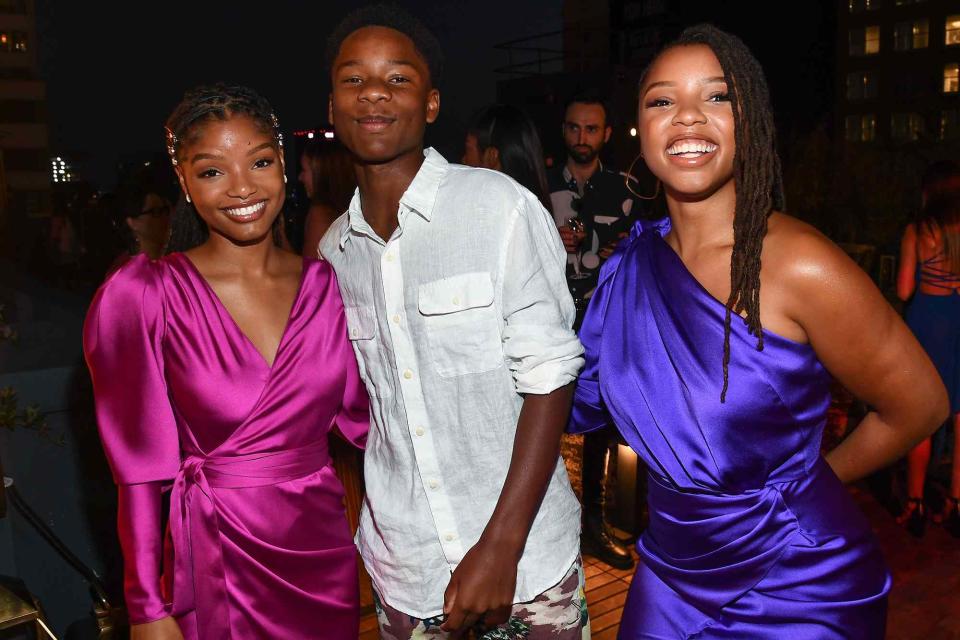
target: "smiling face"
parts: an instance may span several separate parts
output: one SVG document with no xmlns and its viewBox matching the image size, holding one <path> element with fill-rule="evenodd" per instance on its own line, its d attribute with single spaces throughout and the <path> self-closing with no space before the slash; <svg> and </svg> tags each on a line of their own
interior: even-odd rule
<svg viewBox="0 0 960 640">
<path fill-rule="evenodd" d="M 198 213 L 210 229 L 211 236 L 220 236 L 236 244 L 251 244 L 269 238 L 272 226 L 284 203 L 283 156 L 272 134 L 246 115 L 238 114 L 223 120 L 212 120 L 202 123 L 199 130 L 178 152 L 179 162 L 177 170 L 181 185 L 191 198 Z"/>
<path fill-rule="evenodd" d="M 355 31 L 343 41 L 332 67 L 332 91 L 329 108 L 331 120 L 341 141 L 361 161 L 368 164 L 384 164 L 408 155 L 421 153 L 426 125 L 435 121 L 439 113 L 439 93 L 432 85 L 428 66 L 410 38 L 397 30 L 372 25 Z"/>
<path fill-rule="evenodd" d="M 668 49 L 657 58 L 649 70 L 640 91 L 638 119 L 642 153 L 648 167 L 663 183 L 668 193 L 677 199 L 690 200 L 705 199 L 734 180 L 735 133 L 734 118 L 723 71 L 713 51 L 705 45 L 685 45 Z"/>
</svg>

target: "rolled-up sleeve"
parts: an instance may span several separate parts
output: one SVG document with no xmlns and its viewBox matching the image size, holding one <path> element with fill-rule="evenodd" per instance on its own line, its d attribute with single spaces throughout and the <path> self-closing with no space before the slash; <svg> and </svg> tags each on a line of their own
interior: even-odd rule
<svg viewBox="0 0 960 640">
<path fill-rule="evenodd" d="M 517 393 L 547 394 L 574 381 L 583 364 L 583 349 L 572 327 L 575 316 L 575 308 L 565 280 L 566 256 L 556 228 L 547 212 L 533 195 L 523 190 L 507 231 L 499 281 L 502 286 L 502 306 L 504 317 L 503 352 L 513 374 Z"/>
</svg>

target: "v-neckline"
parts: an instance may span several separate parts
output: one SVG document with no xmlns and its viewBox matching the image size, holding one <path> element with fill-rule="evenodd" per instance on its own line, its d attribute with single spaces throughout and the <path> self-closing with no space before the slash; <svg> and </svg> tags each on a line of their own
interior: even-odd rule
<svg viewBox="0 0 960 640">
<path fill-rule="evenodd" d="M 307 274 L 307 259 L 303 258 L 299 284 L 295 295 L 276 349 L 272 362 L 262 353 L 242 329 L 222 301 L 219 296 L 191 259 L 185 253 L 181 252 L 173 255 L 179 255 L 188 266 L 189 270 L 199 279 L 219 310 L 228 318 L 230 323 L 246 344 L 260 359 L 271 373 L 281 354 L 296 310 L 301 298 Z"/>
</svg>

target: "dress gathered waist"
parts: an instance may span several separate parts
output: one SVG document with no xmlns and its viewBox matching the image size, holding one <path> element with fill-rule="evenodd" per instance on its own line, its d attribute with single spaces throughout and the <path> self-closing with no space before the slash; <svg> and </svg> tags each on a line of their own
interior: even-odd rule
<svg viewBox="0 0 960 640">
<path fill-rule="evenodd" d="M 721 609 L 755 586 L 791 545 L 813 546 L 818 538 L 837 535 L 847 539 L 870 533 L 843 486 L 823 459 L 819 459 L 808 472 L 796 480 L 780 481 L 738 494 L 679 491 L 651 473 L 648 485 L 649 527 L 638 542 L 637 548 L 645 564 L 662 580 L 703 612 L 717 618 Z"/>
<path fill-rule="evenodd" d="M 275 485 L 312 474 L 329 465 L 331 461 L 326 440 L 322 439 L 316 443 L 296 449 L 231 456 L 208 456 L 189 454 L 184 458 L 174 482 L 171 495 L 170 530 L 173 543 L 173 558 L 165 557 L 165 567 L 172 568 L 173 580 L 172 591 L 173 615 L 180 616 L 196 610 L 198 637 L 212 640 L 231 639 L 228 603 L 218 516 L 211 489 L 216 488 L 234 489 Z"/>
</svg>

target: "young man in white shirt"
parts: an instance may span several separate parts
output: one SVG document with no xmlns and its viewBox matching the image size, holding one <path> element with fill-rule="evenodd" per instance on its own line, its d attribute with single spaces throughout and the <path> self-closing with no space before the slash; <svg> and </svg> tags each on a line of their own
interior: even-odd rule
<svg viewBox="0 0 960 640">
<path fill-rule="evenodd" d="M 580 509 L 559 456 L 559 441 L 567 420 L 574 381 L 582 363 L 582 347 L 571 328 L 575 311 L 563 277 L 566 256 L 553 222 L 536 197 L 500 173 L 448 164 L 435 150 L 423 148 L 424 130 L 439 115 L 442 55 L 434 37 L 415 19 L 394 7 L 373 6 L 351 13 L 331 36 L 328 50 L 333 86 L 329 112 L 338 136 L 354 157 L 359 187 L 347 213 L 336 220 L 321 243 L 321 252 L 337 272 L 347 315 L 349 332 L 371 400 L 373 421 L 365 458 L 366 496 L 357 543 L 376 590 L 381 637 L 391 639 L 458 637 L 473 632 L 478 637 L 525 637 L 538 631 L 562 639 L 589 637 L 579 550 Z"/>
</svg>

